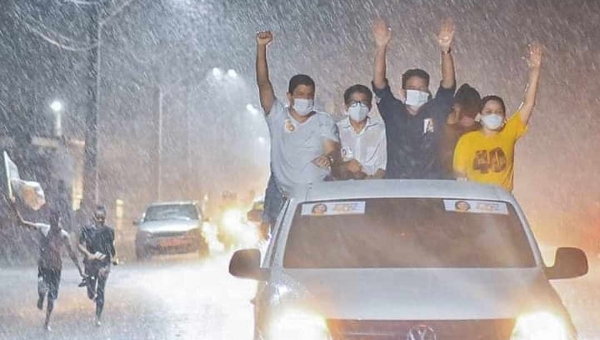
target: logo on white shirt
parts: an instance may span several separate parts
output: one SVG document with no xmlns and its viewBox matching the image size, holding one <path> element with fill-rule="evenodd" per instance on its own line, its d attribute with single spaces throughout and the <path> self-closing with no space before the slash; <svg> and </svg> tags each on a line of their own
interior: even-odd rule
<svg viewBox="0 0 600 340">
<path fill-rule="evenodd" d="M 286 119 L 284 123 L 284 128 L 287 133 L 292 133 L 295 129 L 295 127 L 291 119 Z"/>
</svg>

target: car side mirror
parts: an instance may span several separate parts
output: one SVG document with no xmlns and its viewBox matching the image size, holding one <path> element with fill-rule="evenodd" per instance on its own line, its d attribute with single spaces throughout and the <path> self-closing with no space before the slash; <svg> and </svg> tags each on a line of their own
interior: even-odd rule
<svg viewBox="0 0 600 340">
<path fill-rule="evenodd" d="M 206 223 L 207 223 L 211 222 L 211 218 L 209 217 L 205 217 L 207 216 L 203 217 L 202 221 Z"/>
<path fill-rule="evenodd" d="M 132 222 L 134 226 L 138 226 L 142 223 L 142 219 L 138 219 L 140 220 L 135 220 Z"/>
<path fill-rule="evenodd" d="M 235 277 L 253 279 L 259 281 L 266 281 L 268 277 L 269 273 L 268 269 L 260 268 L 261 254 L 258 249 L 245 249 L 236 251 L 233 255 L 229 265 L 229 273 Z"/>
<path fill-rule="evenodd" d="M 254 210 L 250 210 L 247 214 L 247 220 L 252 222 L 261 223 L 262 223 L 262 211 L 257 209 L 252 209 Z"/>
<path fill-rule="evenodd" d="M 547 267 L 545 270 L 546 275 L 550 280 L 575 278 L 587 274 L 589 269 L 587 257 L 581 249 L 575 248 L 566 247 L 562 248 L 557 248 L 555 263 L 552 267 Z"/>
</svg>

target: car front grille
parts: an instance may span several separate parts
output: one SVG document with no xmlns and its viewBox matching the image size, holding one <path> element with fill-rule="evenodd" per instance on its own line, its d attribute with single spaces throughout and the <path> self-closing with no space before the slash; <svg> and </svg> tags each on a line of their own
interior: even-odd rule
<svg viewBox="0 0 600 340">
<path fill-rule="evenodd" d="M 511 319 L 495 319 L 493 320 L 479 320 L 423 321 L 379 321 L 357 320 L 327 320 L 333 340 L 510 340 L 515 321 Z"/>
</svg>

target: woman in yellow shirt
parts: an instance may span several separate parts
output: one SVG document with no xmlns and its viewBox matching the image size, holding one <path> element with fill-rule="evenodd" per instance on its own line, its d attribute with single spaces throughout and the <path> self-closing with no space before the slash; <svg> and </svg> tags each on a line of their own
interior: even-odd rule
<svg viewBox="0 0 600 340">
<path fill-rule="evenodd" d="M 535 102 L 540 74 L 542 55 L 542 48 L 540 44 L 535 43 L 530 46 L 527 62 L 529 69 L 529 81 L 525 93 L 525 98 L 519 109 L 507 121 L 506 116 L 506 108 L 502 98 L 495 96 L 487 96 L 482 99 L 482 110 L 480 117 L 482 126 L 480 130 L 468 133 L 461 137 L 456 147 L 453 164 L 455 174 L 458 179 L 498 185 L 509 191 L 513 190 L 514 162 L 514 150 L 517 140 L 527 131 L 527 127 Z"/>
</svg>

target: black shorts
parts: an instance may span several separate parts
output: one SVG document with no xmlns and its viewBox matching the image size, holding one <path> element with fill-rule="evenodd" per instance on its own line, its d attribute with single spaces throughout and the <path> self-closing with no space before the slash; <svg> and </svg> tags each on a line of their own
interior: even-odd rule
<svg viewBox="0 0 600 340">
<path fill-rule="evenodd" d="M 48 291 L 48 299 L 57 299 L 58 295 L 59 285 L 60 287 L 61 273 L 61 269 L 53 269 L 41 267 L 38 267 L 38 278 L 41 278 Z"/>
</svg>

